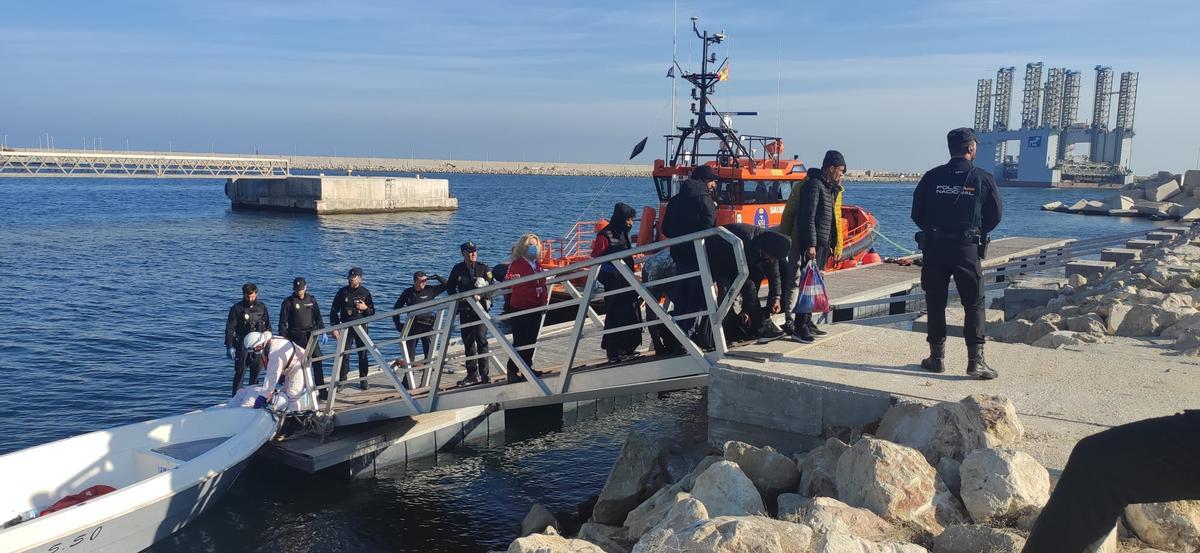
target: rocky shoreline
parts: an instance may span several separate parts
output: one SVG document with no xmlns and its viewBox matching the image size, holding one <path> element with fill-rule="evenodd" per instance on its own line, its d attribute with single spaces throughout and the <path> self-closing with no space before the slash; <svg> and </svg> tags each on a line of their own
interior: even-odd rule
<svg viewBox="0 0 1200 553">
<path fill-rule="evenodd" d="M 1041 209 L 1047 211 L 1091 215 L 1104 215 L 1120 217 L 1144 217 L 1159 220 L 1173 219 L 1188 222 L 1200 220 L 1200 171 L 1189 170 L 1180 175 L 1164 171 L 1141 181 L 1126 186 L 1103 199 L 1082 199 L 1070 204 L 1059 201 L 1044 204 Z"/>
</svg>

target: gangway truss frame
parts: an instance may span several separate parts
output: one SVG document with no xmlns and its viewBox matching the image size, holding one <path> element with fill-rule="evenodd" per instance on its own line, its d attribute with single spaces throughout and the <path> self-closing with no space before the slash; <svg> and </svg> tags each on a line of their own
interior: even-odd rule
<svg viewBox="0 0 1200 553">
<path fill-rule="evenodd" d="M 290 174 L 290 160 L 283 158 L 258 157 L 181 155 L 175 154 L 29 150 L 0 150 L 0 177 L 41 177 L 144 178 L 287 178 Z"/>
</svg>

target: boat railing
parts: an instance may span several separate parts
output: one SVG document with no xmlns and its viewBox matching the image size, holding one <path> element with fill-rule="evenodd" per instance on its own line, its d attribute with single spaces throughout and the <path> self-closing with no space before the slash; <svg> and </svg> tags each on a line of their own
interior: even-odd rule
<svg viewBox="0 0 1200 553">
<path fill-rule="evenodd" d="M 473 391 L 482 387 L 448 388 L 443 381 L 450 368 L 467 361 L 483 360 L 490 372 L 493 363 L 500 368 L 511 362 L 527 381 L 505 385 L 503 395 L 510 400 L 572 393 L 572 371 L 580 366 L 580 345 L 586 324 L 599 322 L 589 305 L 595 300 L 632 291 L 647 305 L 647 321 L 589 332 L 589 338 L 629 330 L 657 327 L 674 338 L 683 349 L 683 363 L 672 363 L 673 373 L 663 377 L 705 374 L 728 351 L 721 323 L 735 296 L 749 274 L 740 241 L 736 236 L 720 227 L 680 237 L 663 240 L 507 281 L 394 310 L 378 311 L 375 315 L 318 330 L 306 345 L 305 369 L 314 361 L 333 361 L 330 382 L 320 387 L 311 386 L 311 371 L 305 371 L 309 389 L 325 390 L 325 398 L 318 403 L 318 413 L 333 416 L 341 387 L 384 375 L 406 407 L 395 413 L 418 414 L 445 409 L 488 404 L 496 401 L 497 394 L 462 396 L 450 401 L 445 399 L 459 392 Z M 545 375 L 527 364 L 519 352 L 539 345 L 515 346 L 500 324 L 515 317 L 536 314 L 544 318 L 549 310 L 574 309 L 573 322 L 565 334 L 555 333 L 566 338 L 563 360 L 541 368 L 551 371 Z M 695 249 L 699 270 L 678 274 L 668 270 L 659 275 L 640 277 L 620 259 L 655 254 L 676 245 L 690 243 Z M 488 299 L 504 296 L 518 286 L 544 279 L 547 286 L 564 285 L 571 298 L 518 312 L 495 313 Z M 738 277 L 718 297 L 704 244 L 710 240 L 725 240 L 733 246 Z M 706 301 L 694 311 L 668 313 L 669 302 L 660 305 L 660 295 L 684 280 L 699 280 Z M 488 336 L 490 351 L 467 356 L 461 348 L 451 349 L 453 331 L 482 325 Z M 352 353 L 366 352 L 372 363 L 368 375 L 337 379 Z M 696 321 L 708 326 L 712 337 L 710 351 L 704 351 L 682 330 Z M 404 343 L 428 337 L 431 343 L 425 359 L 414 359 Z M 601 290 L 597 285 L 601 271 L 614 271 L 624 286 Z M 390 331 L 369 334 L 367 328 L 381 323 L 391 328 L 394 316 L 403 321 L 398 334 Z M 324 335 L 332 336 L 334 347 L 313 356 Z M 453 322 L 462 313 L 472 314 L 466 321 Z M 572 280 L 586 282 L 580 289 L 570 285 Z M 545 327 L 538 335 L 539 341 L 547 336 Z M 417 324 L 419 315 L 429 324 Z M 694 321 L 681 328 L 680 321 Z"/>
</svg>

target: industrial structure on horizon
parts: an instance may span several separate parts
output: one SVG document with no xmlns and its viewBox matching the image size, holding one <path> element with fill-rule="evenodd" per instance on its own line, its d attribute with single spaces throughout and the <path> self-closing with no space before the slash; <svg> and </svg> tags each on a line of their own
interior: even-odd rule
<svg viewBox="0 0 1200 553">
<path fill-rule="evenodd" d="M 1134 114 L 1137 94 L 1138 72 L 1123 72 L 1120 77 L 1119 91 L 1113 92 L 1113 70 L 1108 66 L 1095 65 L 1096 81 L 1091 122 L 1078 120 L 1082 75 L 1078 71 L 1062 68 L 1050 68 L 1043 83 L 1043 62 L 1026 64 L 1019 128 L 1010 128 L 1014 67 L 1000 67 L 995 79 L 978 80 L 974 125 L 979 142 L 976 164 L 992 172 L 1001 185 L 1038 187 L 1077 186 L 1087 187 L 1120 186 L 1133 180 L 1129 165 L 1132 149 Z M 1115 122 L 1110 122 L 1111 97 L 1115 93 L 1118 97 Z"/>
</svg>

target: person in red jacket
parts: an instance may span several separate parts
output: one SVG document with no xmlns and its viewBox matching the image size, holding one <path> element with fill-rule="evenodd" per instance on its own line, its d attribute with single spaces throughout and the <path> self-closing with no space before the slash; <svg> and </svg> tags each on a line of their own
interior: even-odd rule
<svg viewBox="0 0 1200 553">
<path fill-rule="evenodd" d="M 592 247 L 592 257 L 598 257 L 634 248 L 630 233 L 635 217 L 635 209 L 624 203 L 617 203 L 607 226 L 597 234 Z M 605 297 L 605 330 L 641 323 L 641 300 L 636 291 L 630 290 Z M 609 362 L 628 361 L 641 355 L 635 350 L 641 345 L 642 335 L 641 327 L 603 335 L 601 346 L 605 351 Z M 601 267 L 599 279 L 607 291 L 626 288 L 630 285 L 618 272 L 613 262 L 606 262 Z M 614 262 L 624 263 L 632 269 L 633 263 L 631 257 Z"/>
<path fill-rule="evenodd" d="M 512 342 L 519 354 L 532 371 L 534 348 L 520 350 L 524 346 L 530 346 L 536 343 L 545 312 L 541 311 L 532 311 L 527 313 L 519 314 L 508 320 L 512 333 Z M 541 270 L 538 265 L 540 238 L 535 234 L 530 233 L 521 236 L 513 247 L 511 260 L 504 279 L 508 281 L 535 274 Z M 544 306 L 548 303 L 549 294 L 545 278 L 514 285 L 506 301 L 514 313 Z M 511 359 L 507 364 L 507 375 L 508 383 L 526 381 L 515 363 Z M 535 375 L 541 376 L 543 372 L 534 370 Z"/>
</svg>

